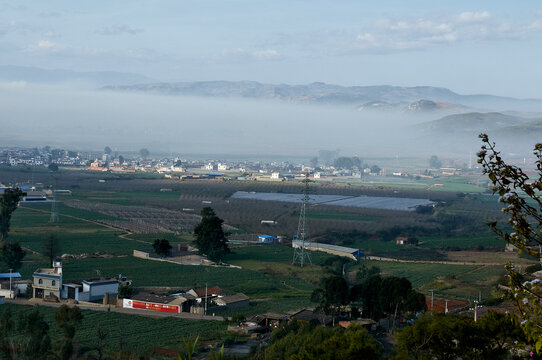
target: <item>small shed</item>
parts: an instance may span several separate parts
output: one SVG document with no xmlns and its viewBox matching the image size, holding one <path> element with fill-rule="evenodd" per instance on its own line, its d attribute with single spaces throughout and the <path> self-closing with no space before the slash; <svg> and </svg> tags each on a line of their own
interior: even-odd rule
<svg viewBox="0 0 542 360">
<path fill-rule="evenodd" d="M 270 235 L 259 235 L 258 238 L 258 243 L 267 244 L 271 244 L 275 242 L 278 239 Z"/>
<path fill-rule="evenodd" d="M 110 296 L 118 296 L 118 291 L 119 281 L 115 279 L 102 279 L 98 280 L 82 280 L 82 292 L 79 292 L 79 301 L 91 301 L 102 300 L 106 292 Z"/>
<path fill-rule="evenodd" d="M 410 242 L 408 242 L 408 238 L 406 237 L 397 237 L 396 240 L 396 244 L 399 245 L 406 245 Z"/>
<path fill-rule="evenodd" d="M 219 306 L 224 306 L 228 309 L 237 308 L 247 306 L 249 306 L 249 297 L 242 293 L 240 293 L 233 295 L 229 296 L 225 296 L 214 299 L 215 304 Z"/>
</svg>

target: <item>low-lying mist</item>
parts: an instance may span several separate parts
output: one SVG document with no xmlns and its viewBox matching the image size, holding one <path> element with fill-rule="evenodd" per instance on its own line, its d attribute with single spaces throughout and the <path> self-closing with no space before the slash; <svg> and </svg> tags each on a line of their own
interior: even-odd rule
<svg viewBox="0 0 542 360">
<path fill-rule="evenodd" d="M 86 90 L 68 86 L 41 86 L 22 83 L 0 84 L 0 143 L 5 146 L 59 146 L 77 150 L 96 150 L 108 146 L 121 151 L 133 151 L 146 146 L 152 153 L 205 154 L 252 154 L 304 156 L 316 155 L 319 149 L 340 149 L 340 153 L 366 157 L 403 156 L 426 156 L 430 154 L 461 154 L 476 153 L 480 143 L 476 138 L 441 141 L 435 138 L 426 139 L 423 134 L 412 132 L 409 127 L 420 122 L 435 119 L 440 115 L 415 116 L 398 113 L 384 113 L 360 112 L 350 107 L 289 104 L 276 101 L 244 100 L 232 98 L 203 98 L 166 96 Z M 529 152 L 533 144 L 523 144 L 524 149 L 516 150 Z"/>
</svg>

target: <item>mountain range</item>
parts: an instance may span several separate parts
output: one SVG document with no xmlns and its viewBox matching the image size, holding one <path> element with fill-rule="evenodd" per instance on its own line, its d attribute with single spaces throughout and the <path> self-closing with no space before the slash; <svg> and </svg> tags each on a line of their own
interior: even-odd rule
<svg viewBox="0 0 542 360">
<path fill-rule="evenodd" d="M 511 110 L 528 111 L 540 111 L 542 107 L 542 99 L 520 99 L 488 95 L 462 95 L 445 88 L 427 86 L 405 87 L 384 85 L 374 86 L 342 86 L 316 82 L 307 85 L 265 84 L 253 81 L 198 81 L 196 82 L 180 82 L 148 83 L 132 85 L 112 85 L 103 87 L 104 90 L 151 93 L 155 94 L 212 97 L 223 97 L 257 99 L 274 99 L 294 103 L 309 103 L 355 105 L 358 109 L 375 108 L 407 108 L 412 104 L 421 100 L 436 103 L 435 109 L 441 107 L 447 109 L 454 108 L 461 109 L 468 108 L 499 111 Z"/>
<path fill-rule="evenodd" d="M 481 133 L 487 133 L 493 141 L 508 143 L 508 152 L 527 144 L 539 143 L 542 139 L 542 117 L 534 118 L 529 118 L 496 112 L 483 113 L 473 112 L 444 116 L 439 119 L 415 125 L 407 126 L 404 130 L 406 134 L 429 146 L 441 146 L 458 151 L 463 148 L 468 148 L 477 143 L 477 135 Z"/>
</svg>

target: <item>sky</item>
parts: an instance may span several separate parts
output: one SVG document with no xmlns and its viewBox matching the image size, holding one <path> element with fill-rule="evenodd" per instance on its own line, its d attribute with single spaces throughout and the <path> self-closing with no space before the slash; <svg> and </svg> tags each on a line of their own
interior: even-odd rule
<svg viewBox="0 0 542 360">
<path fill-rule="evenodd" d="M 0 65 L 15 65 L 81 71 L 113 71 L 134 72 L 160 81 L 251 80 L 269 83 L 305 84 L 318 81 L 343 85 L 388 85 L 411 86 L 425 85 L 445 87 L 462 94 L 484 93 L 523 98 L 542 98 L 542 3 L 538 0 L 501 1 L 395 0 L 367 1 L 276 0 L 272 1 L 240 0 L 155 0 L 151 1 L 129 0 L 103 1 L 22 0 L 5 2 L 0 1 Z"/>
</svg>

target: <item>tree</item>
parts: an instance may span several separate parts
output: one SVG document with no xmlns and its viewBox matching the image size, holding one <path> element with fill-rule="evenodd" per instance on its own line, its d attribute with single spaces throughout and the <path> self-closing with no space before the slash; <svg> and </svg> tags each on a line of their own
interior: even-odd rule
<svg viewBox="0 0 542 360">
<path fill-rule="evenodd" d="M 79 308 L 75 306 L 74 307 L 70 307 L 66 305 L 62 305 L 55 314 L 55 320 L 57 328 L 63 332 L 64 336 L 63 342 L 61 348 L 61 358 L 64 360 L 70 359 L 73 353 L 73 340 L 75 335 L 76 329 L 82 322 L 83 316 Z"/>
<path fill-rule="evenodd" d="M 131 295 L 132 297 L 134 291 L 132 286 L 126 285 L 119 285 L 118 292 L 119 299 L 120 298 L 131 298 Z"/>
<path fill-rule="evenodd" d="M 312 168 L 316 168 L 318 165 L 318 157 L 313 157 L 310 159 L 310 163 Z"/>
<path fill-rule="evenodd" d="M 144 159 L 148 159 L 146 158 L 150 155 L 150 151 L 147 149 L 145 148 L 143 148 L 139 150 L 139 152 L 140 156 Z"/>
<path fill-rule="evenodd" d="M 13 189 L 5 189 L 3 194 L 0 200 L 0 240 L 5 241 L 8 235 L 10 226 L 10 222 L 12 214 L 17 208 L 20 200 L 24 194 L 18 187 Z"/>
<path fill-rule="evenodd" d="M 55 234 L 50 234 L 50 235 L 44 238 L 42 245 L 42 250 L 44 255 L 49 258 L 49 264 L 53 264 L 52 263 L 55 257 L 59 256 L 61 252 L 61 250 L 58 238 Z"/>
<path fill-rule="evenodd" d="M 48 165 L 48 169 L 53 172 L 57 172 L 59 169 L 58 165 L 55 163 L 51 163 Z"/>
<path fill-rule="evenodd" d="M 442 163 L 436 155 L 432 155 L 429 160 L 429 167 L 435 169 L 439 169 L 442 167 Z"/>
<path fill-rule="evenodd" d="M 15 324 L 13 318 L 12 313 L 10 308 L 5 308 L 2 313 L 0 320 L 0 357 L 8 359 L 14 354 L 15 346 L 13 339 L 13 335 L 15 328 Z"/>
<path fill-rule="evenodd" d="M 19 243 L 7 243 L 3 245 L 2 252 L 2 258 L 8 267 L 16 271 L 20 268 L 22 264 L 22 260 L 26 254 L 26 253 L 21 247 Z"/>
<path fill-rule="evenodd" d="M 370 169 L 370 172 L 374 174 L 376 174 L 380 173 L 381 169 L 378 165 L 372 165 Z"/>
<path fill-rule="evenodd" d="M 335 159 L 333 163 L 333 166 L 338 169 L 346 169 L 351 170 L 353 167 L 353 163 L 352 158 L 346 157 L 338 157 L 340 158 Z"/>
<path fill-rule="evenodd" d="M 104 149 L 104 153 L 108 155 L 110 155 L 112 153 L 112 149 L 108 146 L 107 145 Z"/>
<path fill-rule="evenodd" d="M 94 344 L 94 348 L 98 353 L 98 360 L 102 360 L 105 348 L 105 340 L 109 334 L 109 331 L 101 326 L 102 325 L 98 325 L 97 330 L 97 339 L 98 339 L 95 345 Z"/>
<path fill-rule="evenodd" d="M 19 329 L 24 337 L 24 352 L 27 357 L 31 359 L 46 359 L 51 348 L 51 341 L 48 333 L 49 327 L 43 316 L 40 312 L 38 306 L 35 306 L 32 311 L 26 312 L 19 312 L 19 319 L 18 323 Z"/>
<path fill-rule="evenodd" d="M 227 241 L 227 233 L 224 232 L 222 228 L 223 220 L 216 216 L 212 208 L 208 207 L 204 207 L 201 211 L 202 218 L 199 224 L 195 227 L 194 232 L 196 236 L 195 244 L 200 254 L 205 254 L 211 261 L 221 261 L 226 254 L 230 253 Z"/>
<path fill-rule="evenodd" d="M 155 250 L 156 254 L 160 256 L 161 257 L 166 257 L 170 255 L 170 251 L 172 247 L 167 239 L 156 239 L 153 244 L 153 249 Z"/>
<path fill-rule="evenodd" d="M 535 162 L 537 174 L 532 180 L 522 169 L 516 166 L 507 164 L 497 150 L 495 143 L 491 142 L 486 134 L 479 134 L 482 141 L 481 151 L 477 154 L 479 163 L 483 168 L 483 173 L 487 175 L 492 185 L 492 191 L 500 196 L 498 200 L 504 204 L 502 211 L 508 216 L 508 223 L 512 231 L 506 230 L 499 226 L 497 221 L 489 222 L 488 226 L 506 242 L 515 246 L 519 253 L 525 252 L 534 257 L 540 258 L 539 248 L 542 244 L 542 199 L 538 196 L 542 188 L 542 143 L 537 143 L 534 147 L 533 153 L 536 158 Z M 509 263 L 506 267 L 511 290 L 508 294 L 509 298 L 514 301 L 524 320 L 522 327 L 526 333 L 529 341 L 535 344 L 536 352 L 540 354 L 542 349 L 542 283 L 535 281 L 526 282 L 515 270 L 514 266 Z"/>
<path fill-rule="evenodd" d="M 121 155 L 119 155 L 118 158 L 119 164 L 123 165 L 121 164 L 123 164 L 125 160 L 123 156 Z"/>
<path fill-rule="evenodd" d="M 490 312 L 477 323 L 470 318 L 451 315 L 423 316 L 417 319 L 414 324 L 399 331 L 396 337 L 398 354 L 393 359 L 502 359 L 514 358 L 512 348 L 514 343 L 523 343 L 524 337 L 517 321 L 513 316 Z"/>
<path fill-rule="evenodd" d="M 362 161 L 359 157 L 355 156 L 351 158 L 352 160 L 353 167 L 355 167 L 359 170 L 361 170 L 362 166 Z"/>
<path fill-rule="evenodd" d="M 347 304 L 349 300 L 349 289 L 346 280 L 340 276 L 332 276 L 323 280 L 323 285 L 319 288 L 314 290 L 311 296 L 311 301 L 319 303 L 318 308 L 328 314 L 336 315 L 340 313 L 343 306 Z"/>
<path fill-rule="evenodd" d="M 311 326 L 311 324 L 301 324 L 295 320 L 275 330 L 274 330 L 269 341 L 269 345 L 265 347 L 253 357 L 254 359 L 277 360 L 281 359 L 298 360 L 320 359 L 324 360 L 347 359 L 379 359 L 382 348 L 368 331 L 360 326 L 352 325 L 345 329 L 341 327 L 328 328 L 321 326 Z"/>
</svg>

